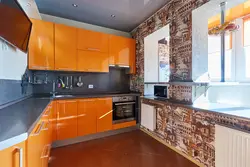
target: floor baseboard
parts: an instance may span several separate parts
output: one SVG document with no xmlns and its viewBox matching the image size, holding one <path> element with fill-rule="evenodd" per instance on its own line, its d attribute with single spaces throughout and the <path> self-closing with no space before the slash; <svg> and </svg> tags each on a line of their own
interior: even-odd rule
<svg viewBox="0 0 250 167">
<path fill-rule="evenodd" d="M 52 147 L 52 148 L 56 148 L 70 145 L 87 141 L 98 139 L 106 137 L 123 133 L 129 132 L 134 130 L 138 130 L 139 129 L 139 125 L 131 127 L 115 130 L 113 130 L 105 132 L 98 133 L 85 136 L 78 137 L 71 139 L 64 140 L 53 142 Z"/>
</svg>

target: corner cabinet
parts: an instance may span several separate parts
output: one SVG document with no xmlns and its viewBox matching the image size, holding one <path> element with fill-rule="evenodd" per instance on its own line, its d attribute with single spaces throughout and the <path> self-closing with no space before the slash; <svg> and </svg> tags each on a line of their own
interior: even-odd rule
<svg viewBox="0 0 250 167">
<path fill-rule="evenodd" d="M 0 165 L 2 167 L 26 167 L 26 148 L 25 141 L 14 146 L 8 148 L 1 151 L 0 152 L 0 160 L 1 158 Z"/>
<path fill-rule="evenodd" d="M 77 42 L 77 29 L 73 27 L 67 26 L 60 24 L 55 24 L 55 70 L 64 71 L 76 71 L 77 69 L 77 64 L 76 66 L 77 58 L 77 48 L 76 50 Z"/>
<path fill-rule="evenodd" d="M 31 35 L 29 43 L 28 58 L 28 65 L 29 69 L 40 70 L 54 70 L 54 24 L 50 22 L 47 22 L 40 20 L 31 19 L 32 23 L 32 28 Z"/>
</svg>

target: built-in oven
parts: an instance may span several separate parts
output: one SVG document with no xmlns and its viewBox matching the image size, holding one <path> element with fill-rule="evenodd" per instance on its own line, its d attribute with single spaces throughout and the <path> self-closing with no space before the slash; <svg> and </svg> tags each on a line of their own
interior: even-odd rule
<svg viewBox="0 0 250 167">
<path fill-rule="evenodd" d="M 121 96 L 117 97 L 113 97 L 113 121 L 114 125 L 116 123 L 126 122 L 129 121 L 136 120 L 136 97 L 134 96 Z"/>
</svg>

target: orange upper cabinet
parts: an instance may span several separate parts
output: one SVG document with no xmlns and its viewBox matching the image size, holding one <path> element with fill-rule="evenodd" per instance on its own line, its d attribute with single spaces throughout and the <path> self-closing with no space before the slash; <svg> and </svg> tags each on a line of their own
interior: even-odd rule
<svg viewBox="0 0 250 167">
<path fill-rule="evenodd" d="M 108 53 L 109 40 L 109 36 L 106 34 L 100 32 L 96 32 L 88 30 L 82 29 L 78 29 L 77 32 L 77 49 L 82 50 L 93 51 L 105 53 Z"/>
<path fill-rule="evenodd" d="M 112 98 L 101 98 L 96 101 L 97 110 L 97 132 L 102 132 L 110 130 L 112 130 Z"/>
<path fill-rule="evenodd" d="M 109 64 L 117 65 L 130 66 L 132 65 L 134 69 L 135 63 L 135 40 L 133 39 L 117 36 L 111 35 L 109 37 L 110 46 L 109 44 Z"/>
<path fill-rule="evenodd" d="M 54 70 L 54 24 L 50 22 L 44 22 L 46 21 L 32 19 L 31 22 L 32 20 L 33 25 L 29 44 L 28 59 L 28 65 L 29 69 L 42 70 Z"/>
<path fill-rule="evenodd" d="M 73 138 L 77 136 L 77 101 L 75 100 L 59 100 L 55 103 L 57 103 L 56 110 L 57 108 L 57 140 L 61 140 Z"/>
<path fill-rule="evenodd" d="M 0 152 L 0 166 L 3 167 L 18 167 L 22 166 L 25 167 L 26 160 L 25 155 L 26 157 L 26 152 L 25 141 L 14 146 L 8 148 L 1 151 Z M 21 166 L 20 161 L 23 161 L 23 163 Z"/>
<path fill-rule="evenodd" d="M 109 60 L 108 55 L 109 54 L 100 52 L 88 51 L 78 50 L 77 55 L 77 67 L 78 71 L 96 72 L 109 72 Z"/>
<path fill-rule="evenodd" d="M 78 100 L 78 121 L 77 119 L 78 125 L 78 129 L 77 127 L 78 132 L 78 136 L 82 136 L 90 134 L 92 134 L 96 133 L 96 103 L 97 99 L 93 98 L 89 99 Z"/>
<path fill-rule="evenodd" d="M 76 70 L 77 52 L 77 48 L 76 50 L 77 44 L 77 30 L 76 28 L 63 25 L 59 24 L 55 24 L 55 68 L 56 70 L 69 71 L 74 71 Z"/>
</svg>

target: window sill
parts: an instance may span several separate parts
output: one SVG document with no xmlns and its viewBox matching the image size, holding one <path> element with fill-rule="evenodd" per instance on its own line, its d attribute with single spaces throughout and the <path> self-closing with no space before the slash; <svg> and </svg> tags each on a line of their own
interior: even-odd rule
<svg viewBox="0 0 250 167">
<path fill-rule="evenodd" d="M 209 86 L 250 86 L 250 82 L 209 82 Z"/>
</svg>

